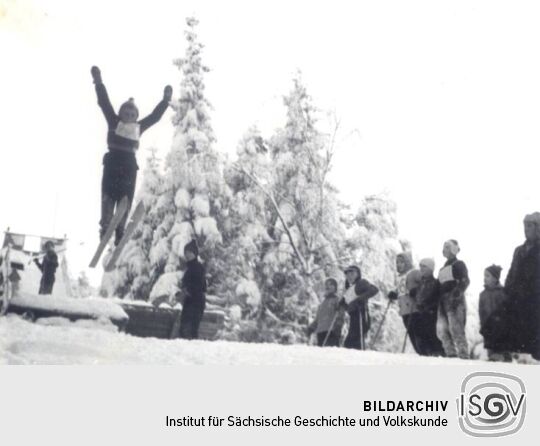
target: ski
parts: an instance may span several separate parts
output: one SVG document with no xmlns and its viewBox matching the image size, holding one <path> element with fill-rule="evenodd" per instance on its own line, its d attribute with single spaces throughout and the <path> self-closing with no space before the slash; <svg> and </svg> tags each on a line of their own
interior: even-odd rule
<svg viewBox="0 0 540 446">
<path fill-rule="evenodd" d="M 98 247 L 90 263 L 89 267 L 94 268 L 97 264 L 102 254 L 110 239 L 114 233 L 118 225 L 121 221 L 124 216 L 128 206 L 128 201 L 127 197 L 123 197 L 116 209 L 116 211 L 108 226 L 107 230 L 102 238 Z"/>
<path fill-rule="evenodd" d="M 144 203 L 140 201 L 132 214 L 123 236 L 118 245 L 114 249 L 111 256 L 107 261 L 104 268 L 106 272 L 111 272 L 115 268 L 117 260 L 118 260 L 124 248 L 127 243 L 131 238 L 136 228 L 143 218 L 145 214 L 145 210 Z"/>
</svg>

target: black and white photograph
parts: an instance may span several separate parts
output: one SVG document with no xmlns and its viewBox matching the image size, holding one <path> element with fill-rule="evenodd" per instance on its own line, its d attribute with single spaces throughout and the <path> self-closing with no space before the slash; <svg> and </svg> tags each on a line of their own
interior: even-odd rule
<svg viewBox="0 0 540 446">
<path fill-rule="evenodd" d="M 184 367 L 231 366 L 286 367 L 379 366 L 388 371 L 427 366 L 436 374 L 464 367 L 529 373 L 540 361 L 540 25 L 540 5 L 526 1 L 333 1 L 122 1 L 0 0 L 0 180 L 2 241 L 0 260 L 0 370 L 31 370 L 40 366 L 126 366 L 165 366 Z M 357 367 L 359 376 L 370 367 Z"/>
</svg>

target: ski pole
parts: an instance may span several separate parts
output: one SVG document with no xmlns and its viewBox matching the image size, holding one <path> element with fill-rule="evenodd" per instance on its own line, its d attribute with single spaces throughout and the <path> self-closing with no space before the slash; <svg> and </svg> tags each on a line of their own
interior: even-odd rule
<svg viewBox="0 0 540 446">
<path fill-rule="evenodd" d="M 328 330 L 323 342 L 322 347 L 324 347 L 325 346 L 330 334 L 331 333 L 333 329 L 338 316 L 338 312 L 336 312 L 332 320 L 329 330 Z"/>
<path fill-rule="evenodd" d="M 372 349 L 378 339 L 378 337 L 380 333 L 386 318 L 390 305 L 393 302 L 389 299 L 388 298 L 388 302 L 382 318 L 374 337 L 371 343 L 371 347 Z"/>
<path fill-rule="evenodd" d="M 359 315 L 359 319 L 360 337 L 360 344 L 361 350 L 364 350 L 365 348 L 364 343 L 363 324 L 363 317 L 362 310 L 360 307 Z"/>
</svg>

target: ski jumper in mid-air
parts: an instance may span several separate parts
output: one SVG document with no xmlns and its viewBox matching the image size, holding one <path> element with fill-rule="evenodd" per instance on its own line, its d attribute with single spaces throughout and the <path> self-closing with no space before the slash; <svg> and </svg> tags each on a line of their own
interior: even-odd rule
<svg viewBox="0 0 540 446">
<path fill-rule="evenodd" d="M 103 158 L 102 195 L 100 229 L 100 240 L 104 236 L 117 206 L 123 197 L 127 197 L 128 207 L 115 232 L 115 246 L 119 243 L 124 233 L 127 219 L 134 195 L 138 167 L 135 154 L 139 146 L 139 140 L 142 133 L 160 120 L 167 108 L 172 96 L 172 88 L 168 84 L 164 90 L 163 98 L 148 116 L 138 121 L 139 112 L 132 98 L 122 104 L 117 115 L 111 104 L 98 67 L 93 66 L 91 72 L 97 94 L 98 104 L 102 110 L 108 125 L 107 141 L 108 151 Z"/>
</svg>

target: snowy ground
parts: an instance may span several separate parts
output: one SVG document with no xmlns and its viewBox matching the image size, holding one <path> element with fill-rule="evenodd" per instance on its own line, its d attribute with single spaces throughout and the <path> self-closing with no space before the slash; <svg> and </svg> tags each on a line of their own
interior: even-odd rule
<svg viewBox="0 0 540 446">
<path fill-rule="evenodd" d="M 437 358 L 424 358 L 409 354 L 397 354 L 353 351 L 340 348 L 321 348 L 304 345 L 287 346 L 271 344 L 251 344 L 220 341 L 213 342 L 205 341 L 165 340 L 150 338 L 139 338 L 117 332 L 114 326 L 92 321 L 81 321 L 73 323 L 61 318 L 43 319 L 34 324 L 14 315 L 0 318 L 0 364 L 146 364 L 163 365 L 168 364 L 191 365 L 213 364 L 222 365 L 285 365 L 289 364 L 304 365 L 423 365 L 427 364 L 440 365 L 463 365 L 466 361 Z"/>
</svg>

